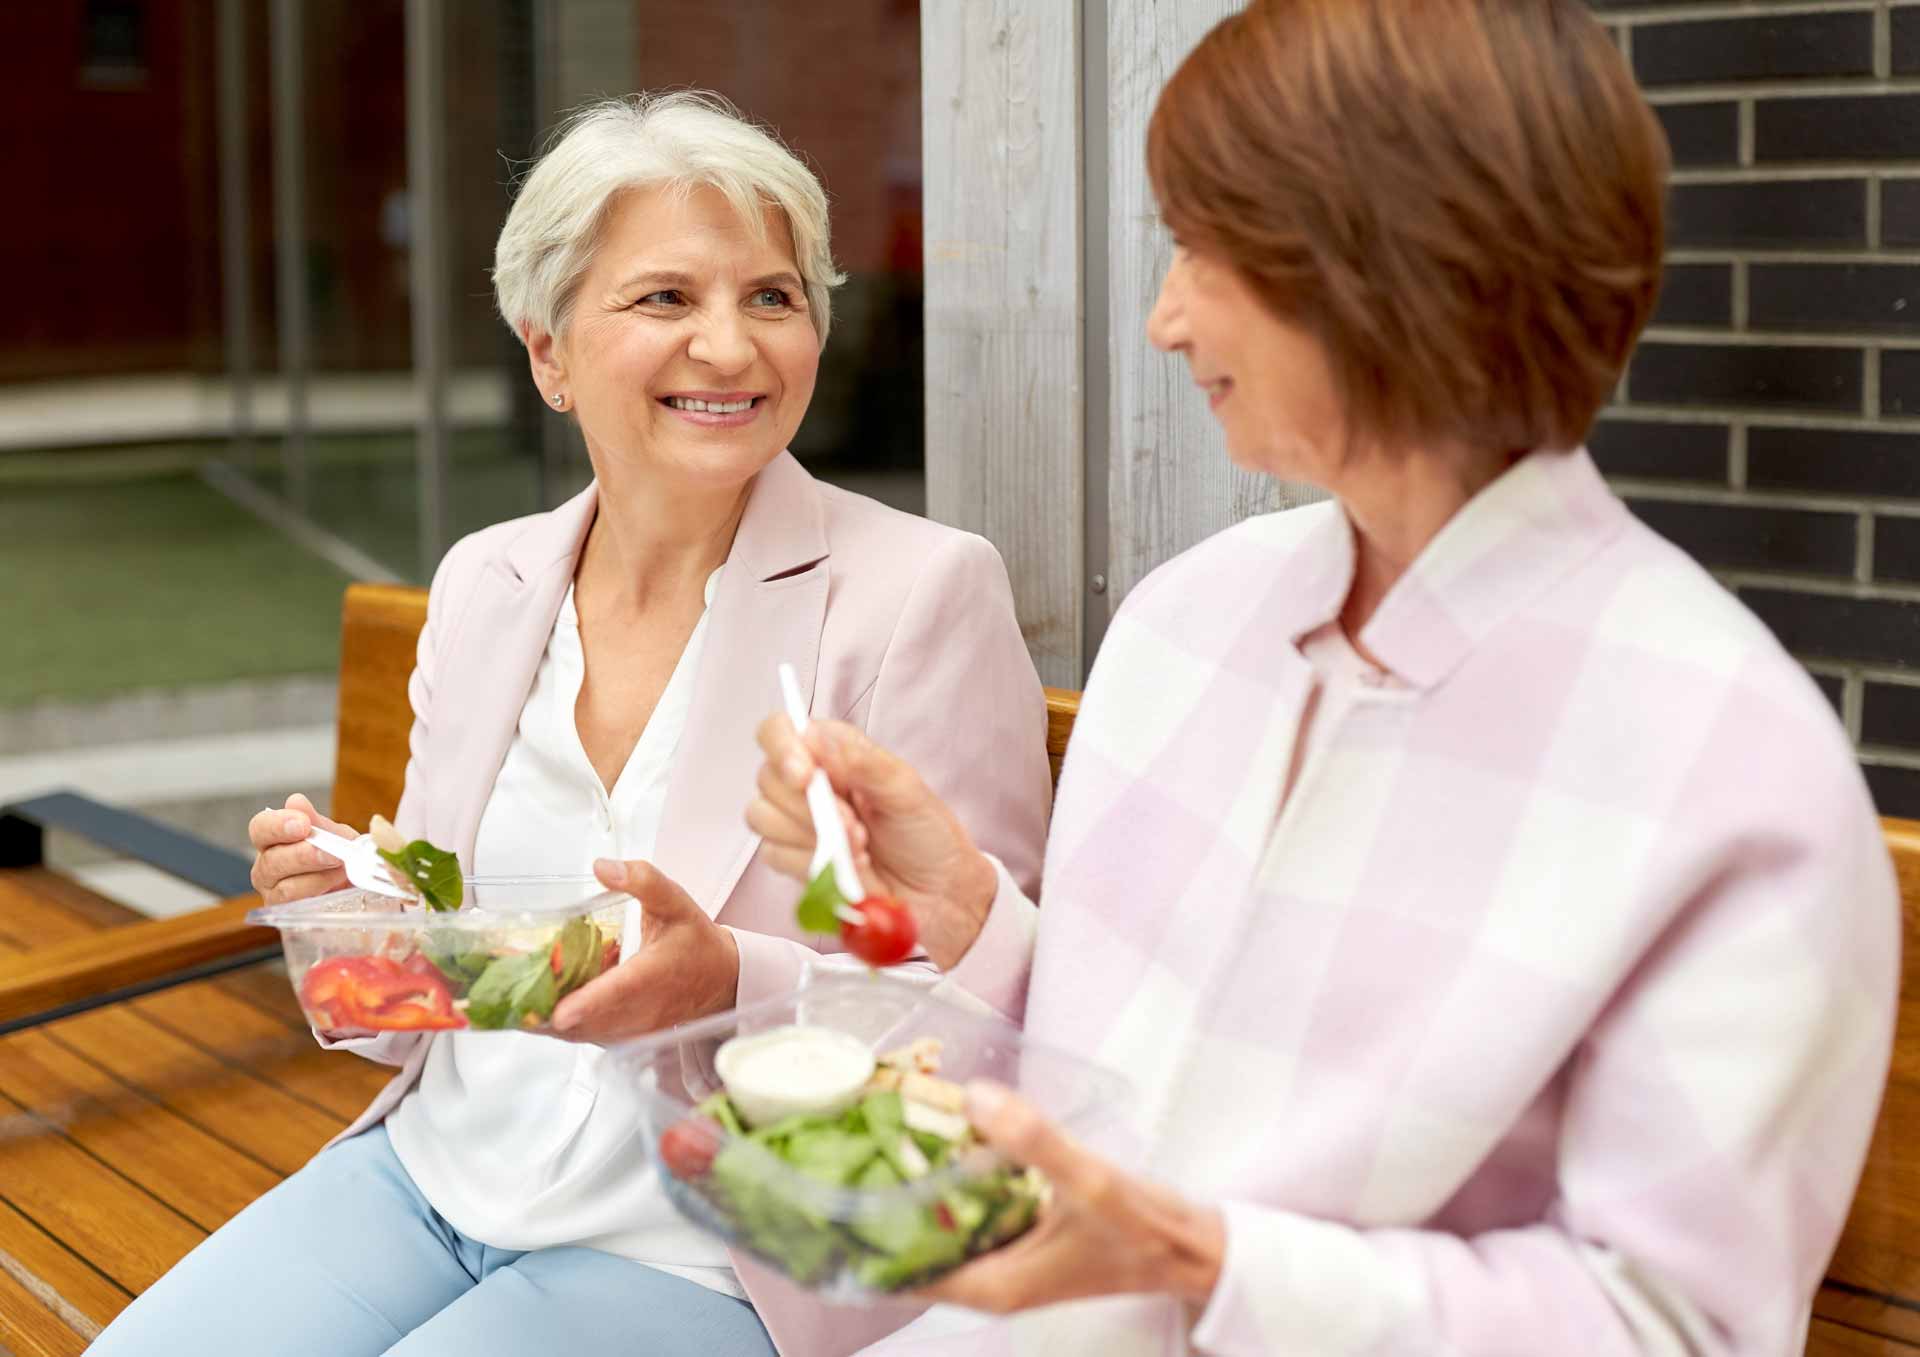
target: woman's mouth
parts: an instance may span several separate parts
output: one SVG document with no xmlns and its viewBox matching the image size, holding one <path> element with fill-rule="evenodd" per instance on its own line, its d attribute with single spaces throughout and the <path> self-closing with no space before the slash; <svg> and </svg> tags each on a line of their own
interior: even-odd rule
<svg viewBox="0 0 1920 1357">
<path fill-rule="evenodd" d="M 707 428 L 729 428 L 742 426 L 754 422 L 767 400 L 767 396 L 748 393 L 704 393 L 700 395 L 670 395 L 659 399 L 660 404 L 688 422 Z"/>
</svg>

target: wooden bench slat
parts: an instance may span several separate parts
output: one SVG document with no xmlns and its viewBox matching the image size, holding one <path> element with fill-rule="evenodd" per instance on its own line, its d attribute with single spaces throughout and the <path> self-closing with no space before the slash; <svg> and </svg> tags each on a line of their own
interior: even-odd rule
<svg viewBox="0 0 1920 1357">
<path fill-rule="evenodd" d="M 0 1091 L 58 1126 L 70 1140 L 174 1208 L 204 1230 L 211 1231 L 281 1180 L 282 1175 L 117 1079 L 42 1032 L 26 1032 L 0 1044 Z"/>
<path fill-rule="evenodd" d="M 1824 1283 L 1816 1295 L 1813 1308 L 1815 1315 L 1839 1324 L 1920 1345 L 1920 1310 L 1885 1296 L 1864 1294 Z"/>
<path fill-rule="evenodd" d="M 173 917 L 148 920 L 79 936 L 0 960 L 0 1021 L 33 1014 L 63 1004 L 166 975 L 191 966 L 279 943 L 276 930 L 244 925 L 244 913 L 259 902 L 256 897 L 243 897 Z"/>
<path fill-rule="evenodd" d="M 1896 1297 L 1920 1308 L 1920 823 L 1887 819 L 1883 826 L 1900 885 L 1907 956 L 1903 969 L 1898 1026 L 1888 1080 L 1866 1165 L 1841 1242 L 1827 1275 L 1847 1284 Z M 1920 1343 L 1919 1323 L 1914 1329 L 1898 1331 Z"/>
<path fill-rule="evenodd" d="M 1807 1357 L 1920 1357 L 1920 1347 L 1900 1340 L 1835 1323 L 1817 1316 L 1811 1323 L 1806 1351 Z"/>
<path fill-rule="evenodd" d="M 0 1346 L 17 1357 L 78 1357 L 97 1333 L 97 1328 L 83 1333 L 73 1328 L 38 1295 L 6 1269 L 4 1260 L 0 1258 Z"/>
<path fill-rule="evenodd" d="M 426 616 L 426 591 L 414 587 L 358 584 L 348 587 L 343 602 L 336 758 L 330 817 L 365 831 L 374 812 L 392 817 L 401 795 L 412 716 L 406 687 L 416 658 L 416 642 Z"/>
<path fill-rule="evenodd" d="M 0 870 L 0 932 L 12 948 L 29 951 L 100 933 L 101 929 L 138 921 L 142 917 L 121 906 L 122 918 L 99 917 L 98 906 L 112 903 L 42 867 Z"/>
<path fill-rule="evenodd" d="M 179 1213 L 34 1118 L 10 1098 L 0 1097 L 0 1198 L 88 1260 L 124 1288 L 135 1293 L 149 1286 L 207 1233 Z"/>
<path fill-rule="evenodd" d="M 317 1046 L 306 1024 L 293 1029 L 233 995 L 195 985 L 158 993 L 133 1001 L 134 1010 L 176 1034 L 209 1047 L 227 1059 L 253 1069 L 260 1078 L 328 1114 L 344 1126 L 366 1107 L 395 1070 L 347 1053 L 326 1051 Z M 283 977 L 280 982 L 286 1007 L 296 1014 L 290 989 Z"/>
<path fill-rule="evenodd" d="M 269 1051 L 236 1052 L 226 1059 L 191 1039 L 160 1026 L 128 1007 L 114 1006 L 55 1024 L 50 1031 L 74 1050 L 132 1084 L 184 1118 L 285 1175 L 296 1170 L 344 1126 L 346 1120 L 272 1083 L 264 1070 L 239 1061 L 268 1062 Z M 290 1033 L 284 1040 L 289 1047 L 301 1037 Z"/>
<path fill-rule="evenodd" d="M 104 1326 L 132 1299 L 132 1292 L 114 1281 L 10 1205 L 0 1199 L 0 1253 L 6 1254 L 7 1264 L 31 1277 L 36 1285 L 54 1294 L 75 1313 L 75 1324 Z"/>
<path fill-rule="evenodd" d="M 0 876 L 0 916 L 19 905 L 21 896 L 29 905 L 54 911 L 44 917 L 62 920 L 46 941 L 75 935 L 79 931 L 107 928 L 149 917 L 99 893 L 68 876 L 44 866 L 5 869 Z"/>
</svg>

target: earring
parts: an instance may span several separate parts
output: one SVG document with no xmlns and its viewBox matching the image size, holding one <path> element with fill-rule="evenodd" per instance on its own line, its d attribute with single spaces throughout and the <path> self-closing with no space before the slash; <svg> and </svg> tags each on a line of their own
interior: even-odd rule
<svg viewBox="0 0 1920 1357">
<path fill-rule="evenodd" d="M 565 407 L 566 397 L 564 393 L 555 393 L 552 398 L 552 403 L 557 410 L 563 410 Z"/>
</svg>

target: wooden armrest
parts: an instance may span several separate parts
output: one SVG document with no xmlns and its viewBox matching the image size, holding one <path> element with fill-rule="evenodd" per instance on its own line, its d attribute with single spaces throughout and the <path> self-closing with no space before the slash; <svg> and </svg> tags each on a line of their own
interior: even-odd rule
<svg viewBox="0 0 1920 1357">
<path fill-rule="evenodd" d="M 181 970 L 277 945 L 278 931 L 244 924 L 244 914 L 260 902 L 256 896 L 244 896 L 173 917 L 126 924 L 17 955 L 0 958 L 0 1024 L 166 977 Z"/>
</svg>

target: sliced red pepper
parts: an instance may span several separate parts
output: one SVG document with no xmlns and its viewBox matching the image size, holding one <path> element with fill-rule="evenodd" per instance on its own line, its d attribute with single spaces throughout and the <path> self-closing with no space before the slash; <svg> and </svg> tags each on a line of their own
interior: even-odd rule
<svg viewBox="0 0 1920 1357">
<path fill-rule="evenodd" d="M 301 1002 L 317 1026 L 329 1029 L 361 1028 L 377 1030 L 440 1030 L 466 1027 L 466 1018 L 453 1008 L 451 992 L 437 969 L 412 967 L 381 956 L 330 957 L 309 969 L 301 984 Z"/>
</svg>

